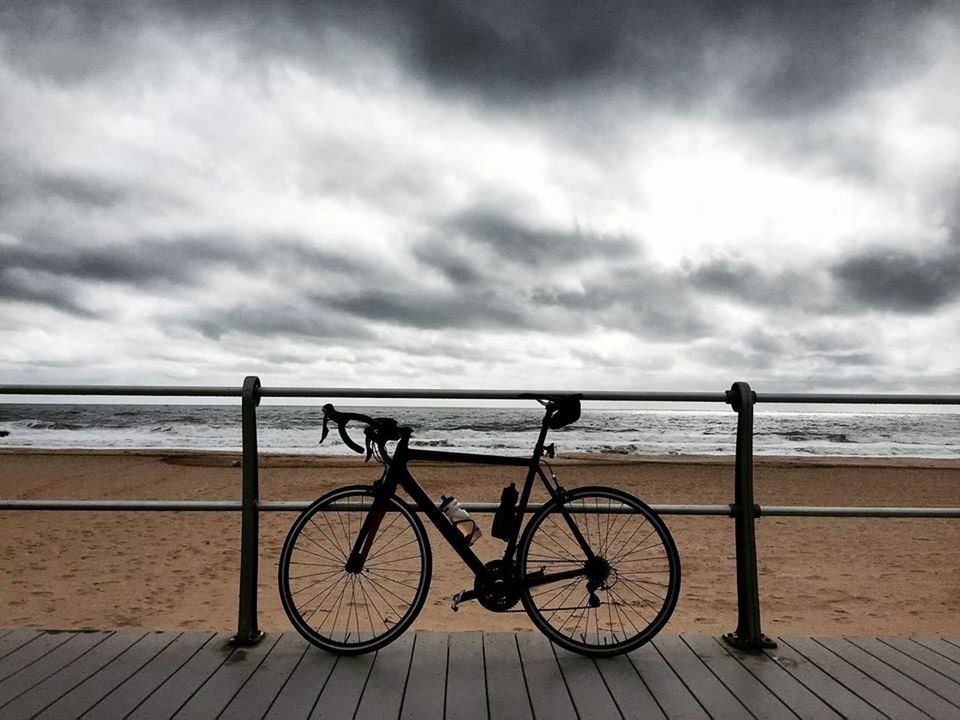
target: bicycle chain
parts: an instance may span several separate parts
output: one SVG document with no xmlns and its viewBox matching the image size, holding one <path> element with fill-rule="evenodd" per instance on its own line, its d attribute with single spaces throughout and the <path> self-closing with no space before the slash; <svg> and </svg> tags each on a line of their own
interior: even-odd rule
<svg viewBox="0 0 960 720">
<path fill-rule="evenodd" d="M 572 606 L 552 608 L 543 608 L 542 611 L 549 611 L 554 612 L 561 611 L 587 609 L 595 609 L 588 605 L 586 606 Z M 576 564 L 575 562 L 570 560 L 559 559 L 557 560 L 538 560 L 536 564 L 546 564 L 553 563 L 558 564 L 562 563 L 567 564 Z M 497 611 L 501 613 L 527 613 L 526 609 L 508 609 L 508 610 Z M 610 605 L 621 605 L 621 603 L 608 603 Z"/>
</svg>

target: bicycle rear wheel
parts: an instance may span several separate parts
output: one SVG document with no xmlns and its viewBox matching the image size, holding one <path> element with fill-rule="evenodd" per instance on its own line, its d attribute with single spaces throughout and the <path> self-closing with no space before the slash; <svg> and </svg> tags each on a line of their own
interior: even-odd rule
<svg viewBox="0 0 960 720">
<path fill-rule="evenodd" d="M 279 584 L 281 601 L 288 618 L 301 635 L 314 645 L 336 654 L 358 654 L 378 650 L 397 638 L 416 618 L 426 600 L 432 569 L 431 550 L 422 522 L 399 498 L 390 497 L 385 515 L 376 532 L 363 568 L 359 571 L 347 570 L 347 561 L 374 495 L 374 489 L 368 486 L 350 486 L 330 492 L 317 500 L 296 519 L 282 547 L 279 564 Z"/>
<path fill-rule="evenodd" d="M 659 516 L 640 500 L 618 489 L 588 486 L 569 491 L 562 501 L 550 500 L 531 518 L 518 547 L 519 578 L 535 582 L 538 575 L 583 570 L 583 574 L 523 589 L 520 600 L 534 624 L 555 643 L 571 651 L 590 656 L 608 656 L 628 652 L 646 643 L 666 624 L 678 601 L 680 586 L 680 560 L 673 538 Z M 575 525 L 594 557 L 588 557 L 570 524 Z"/>
</svg>

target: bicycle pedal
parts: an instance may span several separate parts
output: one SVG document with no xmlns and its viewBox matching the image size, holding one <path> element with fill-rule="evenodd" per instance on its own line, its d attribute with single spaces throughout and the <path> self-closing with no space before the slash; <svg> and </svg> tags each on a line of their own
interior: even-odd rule
<svg viewBox="0 0 960 720">
<path fill-rule="evenodd" d="M 451 608 L 453 612 L 458 612 L 461 598 L 465 591 L 461 591 L 454 595 L 452 599 L 452 603 Z"/>
</svg>

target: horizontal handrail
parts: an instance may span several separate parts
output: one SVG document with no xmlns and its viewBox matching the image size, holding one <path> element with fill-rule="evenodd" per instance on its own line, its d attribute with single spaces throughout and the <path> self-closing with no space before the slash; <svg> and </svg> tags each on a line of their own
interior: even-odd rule
<svg viewBox="0 0 960 720">
<path fill-rule="evenodd" d="M 497 390 L 421 388 L 409 389 L 396 388 L 292 387 L 259 387 L 258 396 L 262 398 L 352 398 L 521 400 L 540 395 L 580 394 L 585 400 L 606 401 L 694 402 L 727 403 L 726 393 L 702 392 L 607 391 L 599 390 L 526 390 L 504 389 Z M 0 385 L 0 395 L 51 395 L 161 397 L 241 397 L 241 388 L 220 386 L 140 386 L 106 385 L 7 385 Z M 776 404 L 887 404 L 960 405 L 960 395 L 909 394 L 791 393 L 756 393 L 756 402 Z"/>
<path fill-rule="evenodd" d="M 761 403 L 833 404 L 914 404 L 937 405 L 960 405 L 960 395 L 890 394 L 819 394 L 815 393 L 799 394 L 757 393 L 756 402 Z"/>
<path fill-rule="evenodd" d="M 238 511 L 242 509 L 242 501 L 187 501 L 165 500 L 141 501 L 111 500 L 0 500 L 0 511 L 29 510 L 53 511 Z M 756 505 L 756 515 L 761 516 L 823 517 L 923 518 L 960 518 L 960 507 L 896 507 L 874 506 L 778 506 Z M 658 504 L 649 506 L 656 512 L 663 515 L 733 516 L 735 510 L 729 505 Z M 258 510 L 278 512 L 300 512 L 308 508 L 314 501 L 259 501 Z M 461 502 L 460 506 L 468 512 L 479 514 L 493 514 L 499 509 L 499 503 L 483 502 Z M 594 508 L 587 506 L 585 510 L 602 514 L 619 510 L 600 507 Z M 542 504 L 529 504 L 526 511 L 529 515 L 541 509 Z"/>
<path fill-rule="evenodd" d="M 65 395 L 100 396 L 199 397 L 241 397 L 241 389 L 233 387 L 197 386 L 127 386 L 87 385 L 0 385 L 0 395 Z"/>
<path fill-rule="evenodd" d="M 218 500 L 194 501 L 170 500 L 0 500 L 0 511 L 32 510 L 37 511 L 162 511 L 242 511 L 242 501 Z"/>
</svg>

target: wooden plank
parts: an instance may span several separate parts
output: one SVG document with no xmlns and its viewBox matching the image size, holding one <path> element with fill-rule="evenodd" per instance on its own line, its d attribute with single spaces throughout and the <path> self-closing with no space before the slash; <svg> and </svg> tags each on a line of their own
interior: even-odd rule
<svg viewBox="0 0 960 720">
<path fill-rule="evenodd" d="M 477 632 L 450 633 L 448 648 L 448 660 L 445 715 L 448 720 L 471 720 L 488 717 L 482 633 Z"/>
<path fill-rule="evenodd" d="M 602 677 L 622 716 L 630 720 L 652 720 L 665 719 L 666 717 L 643 680 L 637 671 L 626 656 L 622 655 L 609 658 L 598 659 L 596 663 Z"/>
<path fill-rule="evenodd" d="M 174 639 L 179 633 L 162 633 L 154 632 L 143 635 L 126 650 L 46 708 L 38 717 L 47 718 L 79 717 L 146 664 Z M 132 637 L 135 633 L 122 633 Z"/>
<path fill-rule="evenodd" d="M 443 720 L 446 689 L 448 638 L 446 633 L 420 631 L 415 634 L 411 663 L 400 715 L 401 720 Z"/>
<path fill-rule="evenodd" d="M 0 660 L 24 645 L 39 637 L 43 634 L 41 631 L 35 630 L 22 629 L 18 630 L 7 631 L 0 640 Z"/>
<path fill-rule="evenodd" d="M 362 697 L 355 716 L 356 720 L 380 720 L 399 717 L 410 667 L 414 641 L 414 635 L 408 632 L 386 647 L 378 651 Z"/>
<path fill-rule="evenodd" d="M 178 711 L 216 670 L 223 664 L 233 651 L 233 647 L 230 643 L 231 632 L 223 632 L 216 635 L 207 642 L 148 696 L 128 717 L 132 719 L 144 720 L 156 718 L 170 718 Z"/>
<path fill-rule="evenodd" d="M 815 640 L 896 694 L 904 700 L 933 718 L 956 718 L 959 712 L 956 707 L 908 676 L 843 638 L 819 638 Z"/>
<path fill-rule="evenodd" d="M 518 720 L 533 719 L 516 639 L 513 632 L 483 633 L 483 650 L 486 673 L 488 711 L 491 718 L 500 718 L 509 717 Z"/>
<path fill-rule="evenodd" d="M 4 657 L 0 661 L 0 681 L 5 679 L 25 668 L 61 645 L 74 635 L 67 633 L 44 633 L 32 639 Z"/>
<path fill-rule="evenodd" d="M 951 677 L 943 674 L 908 655 L 877 639 L 869 638 L 852 638 L 848 640 L 861 649 L 899 671 L 924 687 L 932 691 L 954 706 L 958 715 L 960 715 L 960 683 L 953 678 L 960 678 L 960 673 L 956 673 Z"/>
<path fill-rule="evenodd" d="M 202 647 L 216 635 L 211 632 L 185 632 L 175 635 L 172 641 L 147 663 L 84 714 L 84 720 L 108 720 L 124 717 L 139 705 L 162 684 L 178 671 Z"/>
<path fill-rule="evenodd" d="M 719 639 L 714 639 L 717 643 L 774 694 L 785 705 L 802 720 L 824 720 L 843 717 L 792 675 L 774 658 L 763 653 L 737 651 Z"/>
<path fill-rule="evenodd" d="M 707 636 L 681 636 L 681 640 L 694 652 L 707 667 L 740 702 L 757 718 L 767 718 L 793 720 L 797 716 L 765 686 L 720 645 L 717 639 Z"/>
<path fill-rule="evenodd" d="M 540 633 L 520 632 L 516 637 L 525 680 L 534 717 L 538 720 L 577 720 L 572 699 L 564 682 L 557 659 L 548 640 Z"/>
<path fill-rule="evenodd" d="M 908 638 L 883 638 L 882 642 L 917 660 L 927 666 L 939 672 L 948 678 L 960 678 L 960 662 L 953 661 L 931 650 Z"/>
<path fill-rule="evenodd" d="M 562 675 L 580 720 L 589 720 L 621 717 L 621 713 L 606 687 L 595 662 L 591 658 L 576 654 L 555 646 L 554 649 Z"/>
<path fill-rule="evenodd" d="M 960 663 L 960 648 L 948 642 L 942 638 L 924 638 L 920 639 L 914 639 L 914 641 L 952 661 Z"/>
<path fill-rule="evenodd" d="M 256 645 L 235 647 L 226 659 L 177 712 L 175 718 L 214 718 L 220 714 L 258 668 L 278 641 L 280 636 L 266 636 Z"/>
<path fill-rule="evenodd" d="M 628 658 L 666 716 L 672 720 L 698 720 L 709 717 L 699 702 L 653 644 L 648 644 L 643 647 L 630 653 Z"/>
<path fill-rule="evenodd" d="M 751 718 L 750 713 L 726 687 L 717 679 L 697 656 L 677 636 L 669 637 L 654 638 L 653 643 L 690 691 L 694 694 L 699 702 L 711 716 L 726 718 Z"/>
<path fill-rule="evenodd" d="M 338 656 L 322 651 L 315 647 L 309 646 L 274 700 L 265 717 L 275 720 L 281 720 L 301 718 L 308 718 L 313 710 L 318 698 L 325 687 L 338 660 Z"/>
<path fill-rule="evenodd" d="M 910 718 L 925 718 L 925 714 L 905 701 L 872 678 L 867 675 L 810 638 L 791 637 L 788 643 L 791 648 L 799 653 L 838 683 L 847 688 L 876 709 L 903 720 Z"/>
<path fill-rule="evenodd" d="M 144 633 L 117 633 L 112 634 L 29 690 L 2 707 L 3 720 L 16 720 L 20 718 L 32 718 L 90 677 L 123 653 L 143 637 Z"/>
<path fill-rule="evenodd" d="M 764 651 L 769 658 L 812 692 L 841 716 L 853 720 L 874 720 L 887 717 L 850 689 L 837 681 L 834 677 L 796 650 L 783 638 L 778 638 L 778 648 Z M 799 640 L 791 637 L 790 642 Z"/>
<path fill-rule="evenodd" d="M 343 720 L 352 719 L 357 709 L 375 658 L 374 653 L 357 656 L 343 656 L 338 658 L 333 670 L 310 715 L 313 719 L 322 718 L 326 720 Z"/>
<path fill-rule="evenodd" d="M 62 668 L 111 636 L 112 632 L 83 632 L 67 634 L 67 640 L 35 661 L 0 682 L 0 708 L 57 672 Z"/>
<path fill-rule="evenodd" d="M 236 694 L 223 711 L 219 718 L 263 717 L 299 663 L 307 649 L 308 645 L 300 636 L 294 633 L 285 633 L 280 636 L 257 670 Z"/>
</svg>

